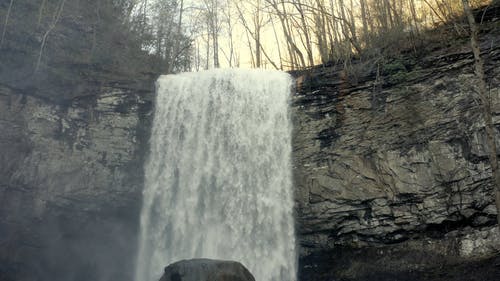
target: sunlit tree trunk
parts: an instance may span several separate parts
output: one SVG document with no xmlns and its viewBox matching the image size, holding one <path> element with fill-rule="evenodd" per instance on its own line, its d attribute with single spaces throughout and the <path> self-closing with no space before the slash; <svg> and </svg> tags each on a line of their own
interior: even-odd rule
<svg viewBox="0 0 500 281">
<path fill-rule="evenodd" d="M 261 36 L 261 29 L 262 25 L 260 0 L 257 0 L 257 5 L 254 12 L 254 20 L 253 18 L 254 30 L 255 30 L 254 35 L 256 50 L 256 65 L 259 69 L 262 65 L 262 58 L 261 51 L 262 53 Z"/>
<path fill-rule="evenodd" d="M 234 28 L 232 18 L 232 8 L 230 0 L 226 0 L 225 19 L 226 24 L 227 22 L 227 35 L 229 42 L 229 55 L 226 56 L 229 66 L 229 67 L 233 67 L 234 65 L 234 52 L 235 52 L 234 48 L 233 29 Z"/>
<path fill-rule="evenodd" d="M 315 65 L 314 64 L 314 60 L 312 50 L 312 46 L 309 31 L 308 24 L 306 20 L 305 11 L 301 1 L 297 0 L 294 0 L 293 3 L 300 16 L 300 25 L 304 36 L 304 40 L 303 44 L 307 55 L 308 61 L 309 66 Z"/>
<path fill-rule="evenodd" d="M 328 38 L 329 36 L 327 28 L 328 14 L 327 14 L 324 0 L 315 0 L 315 7 L 311 12 L 311 16 L 314 22 L 313 34 L 316 38 L 316 46 L 320 56 L 321 62 L 322 64 L 329 62 L 328 53 Z M 314 40 L 312 40 L 312 41 L 314 45 Z"/>
<path fill-rule="evenodd" d="M 349 26 L 351 37 L 350 36 L 353 45 L 359 55 L 362 51 L 358 38 L 357 33 L 356 23 L 353 12 L 354 8 L 352 0 L 350 0 L 350 9 L 349 10 L 348 8 L 349 18 L 345 20 L 347 21 Z"/>
<path fill-rule="evenodd" d="M 364 42 L 366 47 L 367 45 L 368 47 L 370 39 L 369 38 L 370 36 L 368 30 L 368 22 L 366 9 L 367 9 L 366 3 L 365 1 L 367 0 L 360 0 L 360 9 L 362 22 L 363 34 L 362 39 Z"/>
<path fill-rule="evenodd" d="M 305 67 L 306 63 L 303 55 L 300 49 L 296 44 L 292 34 L 289 22 L 289 15 L 287 15 L 286 10 L 285 4 L 282 0 L 279 4 L 281 4 L 281 10 L 276 0 L 266 0 L 271 6 L 274 10 L 280 20 L 285 38 L 289 46 L 289 53 L 292 63 L 292 68 L 299 67 Z M 300 61 L 300 64 L 297 62 Z"/>
<path fill-rule="evenodd" d="M 174 67 L 178 58 L 180 55 L 180 43 L 182 35 L 182 22 L 184 6 L 184 1 L 180 0 L 179 14 L 179 18 L 178 18 L 176 35 L 174 39 L 174 46 L 172 51 L 172 55 L 168 66 L 167 73 L 171 73 L 174 71 Z"/>
<path fill-rule="evenodd" d="M 219 52 L 218 54 L 219 48 L 219 41 L 218 26 L 219 22 L 218 15 L 218 0 L 215 0 L 211 3 L 213 3 L 212 18 L 212 26 L 213 54 L 214 68 L 218 68 L 220 67 L 219 58 Z"/>
<path fill-rule="evenodd" d="M 206 62 L 205 69 L 207 70 L 209 69 L 210 61 L 210 46 L 211 38 L 210 27 L 208 23 L 207 25 L 207 32 L 206 49 Z"/>
<path fill-rule="evenodd" d="M 409 4 L 412 17 L 411 16 L 415 30 L 415 33 L 417 34 L 421 33 L 419 31 L 419 27 L 418 18 L 414 1 L 416 0 L 409 0 Z"/>
<path fill-rule="evenodd" d="M 273 19 L 270 19 L 272 26 L 273 32 L 275 39 L 278 53 L 280 66 L 279 70 L 283 70 L 283 58 L 282 56 L 280 44 L 278 34 Z"/>
</svg>

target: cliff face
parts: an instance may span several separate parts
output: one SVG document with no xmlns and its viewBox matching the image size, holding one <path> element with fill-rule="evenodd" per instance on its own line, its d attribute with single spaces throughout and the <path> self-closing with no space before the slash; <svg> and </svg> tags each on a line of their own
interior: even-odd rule
<svg viewBox="0 0 500 281">
<path fill-rule="evenodd" d="M 150 66 L 151 59 L 124 27 L 118 10 L 112 6 L 116 1 L 77 0 L 59 1 L 15 0 L 10 7 L 9 1 L 0 1 L 0 18 L 5 19 L 10 8 L 10 17 L 2 28 L 5 33 L 0 46 L 0 280 L 132 280 L 143 178 L 143 161 L 146 153 L 153 92 L 154 71 Z"/>
<path fill-rule="evenodd" d="M 142 92 L 116 88 L 102 88 L 98 95 L 56 103 L 3 86 L 0 89 L 0 198 L 0 231 L 1 235 L 0 260 L 0 280 L 130 280 L 133 270 L 143 177 L 142 163 L 146 153 L 151 104 L 147 91 Z"/>
<path fill-rule="evenodd" d="M 434 280 L 423 273 L 451 265 L 498 255 L 500 248 L 500 234 L 494 227 L 497 213 L 495 209 L 487 147 L 481 111 L 474 94 L 476 84 L 472 66 L 474 61 L 465 39 L 457 48 L 435 51 L 417 61 L 404 59 L 388 61 L 378 66 L 358 62 L 354 66 L 360 74 L 357 81 L 348 78 L 345 71 L 335 67 L 317 68 L 299 78 L 300 84 L 293 99 L 295 175 L 298 211 L 298 234 L 300 238 L 302 273 L 303 280 L 323 280 L 334 277 L 349 280 L 371 280 L 405 276 L 413 280 Z M 495 123 L 497 127 L 497 147 L 500 143 L 500 80 L 498 34 L 483 35 L 483 47 Z M 472 280 L 464 268 L 466 274 L 453 280 Z"/>
<path fill-rule="evenodd" d="M 494 229 L 497 212 L 494 205 L 483 123 L 474 95 L 475 83 L 472 67 L 473 60 L 466 40 L 449 44 L 455 47 L 436 49 L 423 58 L 357 63 L 346 72 L 342 66 L 319 67 L 300 75 L 297 91 L 293 96 L 294 156 L 301 280 L 495 280 L 499 274 L 500 234 Z M 137 76 L 133 66 L 127 76 L 114 69 L 96 71 L 96 66 L 83 58 L 74 66 L 73 54 L 85 54 L 79 49 L 61 48 L 61 42 L 71 42 L 82 34 L 79 17 L 66 17 L 49 41 L 39 73 L 32 73 L 39 42 L 30 42 L 25 35 L 9 29 L 0 57 L 4 58 L 0 67 L 0 280 L 132 280 L 143 180 L 143 163 L 148 150 L 148 133 L 152 116 L 152 72 Z M 497 126 L 500 130 L 500 70 L 499 23 L 482 36 L 482 47 Z M 23 0 L 34 12 L 38 11 L 31 1 Z M 72 50 L 69 55 L 60 56 L 61 49 Z M 17 12 L 19 23 L 26 17 Z"/>
</svg>

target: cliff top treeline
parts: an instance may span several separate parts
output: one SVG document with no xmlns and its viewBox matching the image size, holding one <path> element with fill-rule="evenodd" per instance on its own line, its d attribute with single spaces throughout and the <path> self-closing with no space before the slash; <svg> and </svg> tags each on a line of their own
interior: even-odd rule
<svg viewBox="0 0 500 281">
<path fill-rule="evenodd" d="M 308 0 L 259 0 L 251 1 L 229 0 L 209 0 L 197 2 L 177 0 L 151 1 L 135 0 L 2 0 L 0 6 L 0 84 L 50 99 L 65 100 L 78 96 L 91 94 L 96 88 L 108 85 L 150 90 L 157 74 L 212 68 L 212 67 L 249 65 L 253 67 L 274 68 L 283 70 L 306 69 L 318 64 L 349 64 L 354 59 L 368 60 L 389 57 L 407 52 L 426 52 L 429 41 L 435 41 L 433 46 L 449 44 L 455 37 L 468 38 L 468 27 L 462 15 L 461 0 L 435 0 L 431 1 L 399 0 L 376 1 L 372 0 L 344 0 L 340 1 Z M 475 0 L 470 2 L 473 6 L 488 5 L 486 9 L 476 10 L 476 22 L 498 17 L 498 1 Z"/>
<path fill-rule="evenodd" d="M 149 90 L 156 75 L 162 71 L 160 67 L 162 60 L 144 50 L 144 42 L 152 36 L 144 32 L 140 33 L 135 28 L 133 22 L 126 20 L 128 1 L 104 0 L 81 1 L 77 0 L 6 0 L 0 2 L 0 18 L 2 23 L 0 47 L 0 84 L 46 98 L 57 100 L 70 99 L 77 96 L 90 95 L 98 87 L 105 86 L 111 83 L 123 86 Z"/>
</svg>

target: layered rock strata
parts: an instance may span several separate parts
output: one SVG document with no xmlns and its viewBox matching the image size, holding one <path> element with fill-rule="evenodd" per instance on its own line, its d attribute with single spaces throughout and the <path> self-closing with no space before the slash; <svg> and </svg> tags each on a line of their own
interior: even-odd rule
<svg viewBox="0 0 500 281">
<path fill-rule="evenodd" d="M 473 58 L 467 41 L 463 40 L 457 48 L 435 51 L 417 61 L 403 58 L 370 65 L 356 62 L 351 70 L 340 66 L 320 67 L 299 75 L 299 85 L 293 99 L 295 175 L 299 233 L 301 248 L 303 280 L 325 280 L 326 276 L 351 280 L 373 279 L 378 273 L 410 272 L 470 261 L 472 257 L 483 259 L 499 254 L 500 246 L 499 234 L 495 227 L 497 212 L 495 206 L 484 124 L 475 93 L 477 85 L 473 71 Z M 500 48 L 495 43 L 498 35 L 487 34 L 483 38 L 482 48 L 497 133 L 497 146 L 500 145 Z"/>
<path fill-rule="evenodd" d="M 114 88 L 102 88 L 99 94 L 58 102 L 54 102 L 2 85 L 0 89 L 0 211 L 0 280 L 129 280 L 133 269 L 143 177 L 143 160 L 146 154 L 151 105 L 151 92 Z"/>
</svg>

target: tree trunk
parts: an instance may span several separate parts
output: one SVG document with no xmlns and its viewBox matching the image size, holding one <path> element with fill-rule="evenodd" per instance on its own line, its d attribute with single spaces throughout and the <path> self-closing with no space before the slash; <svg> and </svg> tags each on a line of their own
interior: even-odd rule
<svg viewBox="0 0 500 281">
<path fill-rule="evenodd" d="M 274 22 L 271 18 L 270 22 L 271 22 L 274 35 L 276 43 L 279 58 L 280 66 L 280 70 L 283 70 L 283 62 L 279 40 L 275 26 Z"/>
<path fill-rule="evenodd" d="M 256 67 L 259 68 L 262 66 L 262 58 L 261 51 L 262 49 L 261 44 L 260 17 L 259 11 L 257 9 L 256 14 L 254 20 L 254 24 L 255 34 L 254 38 L 255 42 L 256 60 Z"/>
<path fill-rule="evenodd" d="M 13 4 L 14 0 L 11 0 L 9 5 L 8 8 L 7 13 L 5 19 L 4 25 L 2 33 L 0 40 L 0 48 L 1 48 L 3 43 L 6 32 L 9 19 Z"/>
<path fill-rule="evenodd" d="M 368 25 L 366 9 L 367 9 L 365 1 L 367 0 L 360 0 L 360 6 L 362 22 L 363 31 L 363 35 L 362 39 L 364 42 L 366 48 L 369 44 L 369 38 Z"/>
<path fill-rule="evenodd" d="M 482 58 L 480 56 L 480 49 L 478 39 L 478 28 L 468 2 L 468 0 L 462 0 L 464 11 L 467 17 L 471 31 L 471 46 L 474 56 L 474 67 L 478 82 L 478 93 L 483 109 L 483 116 L 485 124 L 486 135 L 489 148 L 489 157 L 492 173 L 496 204 L 497 212 L 497 219 L 498 225 L 500 228 L 500 173 L 498 165 L 496 142 L 495 141 L 495 127 L 493 123 L 492 116 L 491 102 L 488 97 Z"/>
<path fill-rule="evenodd" d="M 46 0 L 43 0 L 39 9 L 37 24 L 37 29 L 41 24 L 42 18 L 44 9 L 45 9 Z"/>
<path fill-rule="evenodd" d="M 167 73 L 172 73 L 174 69 L 174 66 L 180 54 L 179 50 L 180 48 L 180 44 L 182 32 L 182 20 L 183 14 L 184 4 L 183 0 L 181 0 L 180 3 L 179 16 L 177 25 L 177 29 L 175 41 L 171 59 L 168 66 Z"/>
<path fill-rule="evenodd" d="M 292 69 L 295 69 L 295 67 L 305 67 L 306 63 L 303 54 L 295 43 L 294 38 L 291 34 L 291 29 L 288 20 L 289 14 L 287 16 L 284 2 L 279 3 L 282 5 L 283 13 L 279 8 L 277 2 L 269 0 L 267 1 L 273 8 L 277 14 L 280 20 L 287 43 L 289 47 L 289 52 L 292 63 Z M 296 56 L 299 59 L 301 64 L 299 66 Z"/>
<path fill-rule="evenodd" d="M 34 68 L 34 72 L 37 73 L 39 69 L 42 57 L 43 51 L 44 49 L 49 35 L 56 26 L 58 22 L 60 19 L 65 3 L 66 0 L 61 0 L 59 7 L 57 7 L 54 16 L 53 20 L 51 24 L 43 36 L 37 60 Z"/>
<path fill-rule="evenodd" d="M 300 18 L 301 24 L 300 24 L 305 41 L 303 44 L 306 52 L 309 66 L 313 66 L 314 64 L 314 60 L 312 52 L 312 46 L 308 29 L 308 24 L 307 24 L 302 3 L 299 1 L 293 1 L 293 4 L 295 7 L 300 16 Z"/>
<path fill-rule="evenodd" d="M 214 51 L 213 49 L 214 61 L 214 68 L 218 68 L 220 67 L 219 58 L 219 52 L 218 54 L 219 48 L 219 40 L 218 36 L 219 30 L 219 20 L 218 15 L 219 9 L 218 4 L 218 0 L 214 0 L 213 5 L 213 12 L 212 17 L 213 15 L 213 25 L 212 29 L 213 35 L 213 45 Z"/>
</svg>

